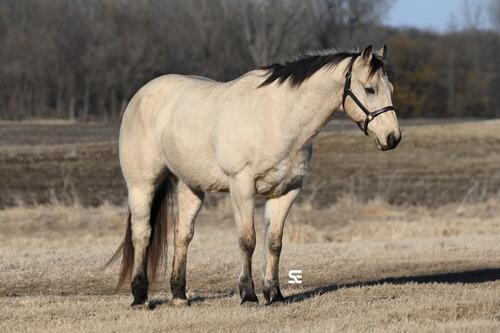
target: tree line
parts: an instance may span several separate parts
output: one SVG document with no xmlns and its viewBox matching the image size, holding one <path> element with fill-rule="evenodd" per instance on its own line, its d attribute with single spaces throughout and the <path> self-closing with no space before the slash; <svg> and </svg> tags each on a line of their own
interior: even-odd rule
<svg viewBox="0 0 500 333">
<path fill-rule="evenodd" d="M 500 57 L 500 7 L 493 2 L 489 11 L 494 29 L 483 30 L 475 26 L 473 14 L 467 27 L 452 29 L 446 33 L 386 27 L 382 23 L 393 0 L 80 0 L 1 0 L 0 5 L 0 119 L 61 118 L 76 120 L 117 120 L 128 101 L 140 86 L 157 76 L 172 73 L 204 75 L 218 80 L 230 80 L 256 67 L 293 58 L 309 49 L 365 47 L 368 43 L 380 46 L 386 43 L 389 48 L 388 71 L 395 85 L 394 103 L 403 117 L 500 117 Z"/>
</svg>

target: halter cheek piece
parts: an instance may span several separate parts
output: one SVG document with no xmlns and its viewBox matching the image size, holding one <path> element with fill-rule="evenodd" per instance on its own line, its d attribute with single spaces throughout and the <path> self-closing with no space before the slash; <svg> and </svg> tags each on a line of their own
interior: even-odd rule
<svg viewBox="0 0 500 333">
<path fill-rule="evenodd" d="M 368 125 L 373 119 L 379 115 L 388 111 L 395 111 L 395 109 L 392 105 L 384 107 L 373 112 L 368 111 L 367 109 L 356 96 L 352 91 L 351 86 L 352 70 L 353 62 L 351 62 L 345 76 L 346 81 L 345 82 L 342 103 L 343 107 L 345 111 L 345 101 L 348 96 L 350 96 L 360 109 L 365 113 L 366 117 L 364 121 L 357 122 L 359 128 L 363 131 L 365 135 L 368 135 Z"/>
</svg>

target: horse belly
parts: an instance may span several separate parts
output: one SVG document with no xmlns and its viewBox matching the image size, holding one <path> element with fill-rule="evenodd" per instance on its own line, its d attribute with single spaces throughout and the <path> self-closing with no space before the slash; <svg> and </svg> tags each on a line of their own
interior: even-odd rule
<svg viewBox="0 0 500 333">
<path fill-rule="evenodd" d="M 225 192 L 229 190 L 229 183 L 226 175 L 212 164 L 208 161 L 195 160 L 191 164 L 189 160 L 184 160 L 179 163 L 175 162 L 169 166 L 171 170 L 175 175 L 192 188 L 200 191 L 209 192 Z"/>
</svg>

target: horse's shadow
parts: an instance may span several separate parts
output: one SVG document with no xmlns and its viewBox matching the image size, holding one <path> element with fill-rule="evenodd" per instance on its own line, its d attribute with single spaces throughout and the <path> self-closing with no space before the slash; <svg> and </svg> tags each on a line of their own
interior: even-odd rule
<svg viewBox="0 0 500 333">
<path fill-rule="evenodd" d="M 409 283 L 425 284 L 426 283 L 441 283 L 448 284 L 463 283 L 467 284 L 472 283 L 479 283 L 500 280 L 500 268 L 484 268 L 480 269 L 458 272 L 420 275 L 397 277 L 390 277 L 381 279 L 357 282 L 341 284 L 333 284 L 315 288 L 310 290 L 285 297 L 285 303 L 295 303 L 305 301 L 312 298 L 341 289 L 386 284 L 401 285 Z M 211 300 L 227 298 L 231 298 L 236 294 L 236 290 L 233 289 L 226 292 L 222 292 L 209 296 L 197 296 L 190 299 L 190 303 L 200 303 Z M 153 299 L 148 305 L 151 310 L 168 303 L 169 299 Z"/>
<path fill-rule="evenodd" d="M 285 297 L 285 302 L 290 303 L 300 302 L 328 293 L 336 291 L 340 289 L 358 287 L 379 285 L 380 284 L 387 284 L 400 285 L 410 283 L 424 284 L 427 283 L 442 283 L 446 284 L 465 283 L 480 283 L 499 280 L 500 278 L 500 268 L 484 268 L 482 269 L 449 273 L 443 273 L 427 275 L 421 275 L 398 277 L 390 277 L 382 279 L 367 281 L 342 284 L 333 284 L 316 288 L 310 290 Z"/>
<path fill-rule="evenodd" d="M 216 300 L 233 297 L 236 293 L 237 290 L 231 289 L 226 292 L 219 292 L 213 295 L 207 296 L 195 296 L 189 299 L 189 304 L 194 304 L 212 300 Z M 148 305 L 149 310 L 153 310 L 161 306 L 168 305 L 171 299 L 163 298 L 157 298 L 151 300 Z"/>
</svg>

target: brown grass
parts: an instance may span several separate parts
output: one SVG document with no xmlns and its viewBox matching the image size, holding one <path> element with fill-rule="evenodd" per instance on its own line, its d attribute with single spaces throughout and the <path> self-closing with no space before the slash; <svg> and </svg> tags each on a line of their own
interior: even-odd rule
<svg viewBox="0 0 500 333">
<path fill-rule="evenodd" d="M 167 306 L 168 288 L 165 282 L 159 283 L 159 290 L 151 296 L 158 305 L 154 311 L 133 311 L 128 308 L 131 298 L 126 287 L 117 294 L 112 293 L 116 279 L 117 265 L 101 273 L 99 269 L 121 239 L 126 209 L 109 205 L 96 208 L 66 207 L 58 205 L 10 208 L 0 212 L 0 331 L 167 331 L 236 331 L 322 331 L 335 329 L 353 331 L 497 331 L 500 327 L 500 269 L 497 258 L 500 254 L 500 200 L 494 198 L 479 204 L 455 204 L 433 209 L 418 207 L 393 206 L 379 200 L 362 204 L 353 197 L 345 197 L 328 209 L 314 210 L 308 204 L 293 208 L 285 233 L 285 241 L 281 266 L 281 283 L 290 303 L 286 305 L 248 307 L 240 306 L 235 290 L 239 264 L 235 228 L 225 202 L 216 209 L 202 211 L 190 251 L 188 266 L 188 296 L 194 301 L 191 307 L 178 309 Z M 260 218 L 257 222 L 258 246 L 254 259 L 257 290 L 261 292 L 262 243 L 263 227 Z M 304 285 L 298 288 L 287 283 L 288 269 L 303 269 Z"/>
</svg>

